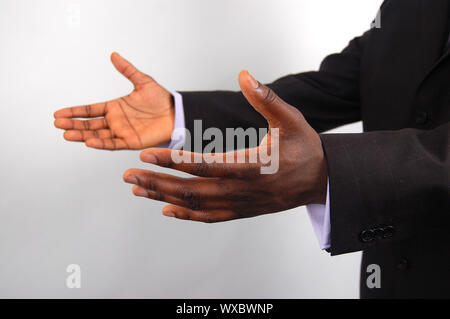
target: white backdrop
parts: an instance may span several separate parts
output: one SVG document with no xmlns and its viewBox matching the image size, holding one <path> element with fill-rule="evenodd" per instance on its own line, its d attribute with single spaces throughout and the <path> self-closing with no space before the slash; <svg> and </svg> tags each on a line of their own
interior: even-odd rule
<svg viewBox="0 0 450 319">
<path fill-rule="evenodd" d="M 138 152 L 109 152 L 87 149 L 84 145 L 65 142 L 60 131 L 53 127 L 53 113 L 57 108 L 106 100 L 127 94 L 132 87 L 109 63 L 109 54 L 116 50 L 169 89 L 185 90 L 238 89 L 237 74 L 242 69 L 249 69 L 261 82 L 269 82 L 285 74 L 316 69 L 325 55 L 341 50 L 350 39 L 368 29 L 381 0 L 333 0 L 158 0 L 148 1 L 112 0 L 79 1 L 45 0 L 2 0 L 0 4 L 0 128 L 1 132 L 0 185 L 0 297 L 119 298 L 358 298 L 360 253 L 332 257 L 320 250 L 304 208 L 258 218 L 210 225 L 175 220 L 161 216 L 163 204 L 132 196 L 130 186 L 122 182 L 122 173 L 129 167 L 146 167 L 139 162 Z M 81 265 L 81 289 L 66 288 L 66 267 L 70 264 Z M 339 130 L 356 132 L 362 129 L 357 123 Z"/>
</svg>

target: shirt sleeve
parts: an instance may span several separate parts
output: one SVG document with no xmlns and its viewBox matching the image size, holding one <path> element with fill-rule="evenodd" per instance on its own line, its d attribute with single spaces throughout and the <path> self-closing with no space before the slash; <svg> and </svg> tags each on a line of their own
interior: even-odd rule
<svg viewBox="0 0 450 319">
<path fill-rule="evenodd" d="M 311 204 L 306 206 L 309 217 L 321 249 L 324 250 L 329 249 L 331 246 L 330 234 L 331 234 L 330 209 L 330 204 L 329 183 L 327 183 L 327 192 L 326 201 L 325 205 L 319 204 Z"/>
</svg>

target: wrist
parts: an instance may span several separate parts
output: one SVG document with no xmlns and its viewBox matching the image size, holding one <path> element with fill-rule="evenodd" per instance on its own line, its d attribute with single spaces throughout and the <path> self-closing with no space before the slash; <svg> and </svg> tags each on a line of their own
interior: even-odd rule
<svg viewBox="0 0 450 319">
<path fill-rule="evenodd" d="M 325 157 L 323 163 L 321 166 L 318 176 L 316 185 L 314 185 L 314 190 L 312 198 L 310 204 L 320 204 L 325 205 L 326 203 L 327 192 L 328 178 L 328 171 L 326 162 Z"/>
</svg>

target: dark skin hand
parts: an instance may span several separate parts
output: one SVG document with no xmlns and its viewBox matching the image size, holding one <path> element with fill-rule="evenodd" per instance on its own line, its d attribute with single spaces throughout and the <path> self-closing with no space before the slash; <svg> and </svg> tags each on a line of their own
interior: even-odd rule
<svg viewBox="0 0 450 319">
<path fill-rule="evenodd" d="M 116 69 L 133 83 L 134 89 L 129 95 L 105 102 L 61 109 L 54 113 L 55 120 L 54 124 L 57 128 L 64 129 L 64 138 L 69 141 L 83 142 L 89 147 L 110 150 L 133 149 L 143 149 L 161 144 L 169 141 L 174 127 L 174 108 L 171 94 L 152 78 L 136 69 L 133 65 L 118 54 L 114 52 L 111 56 L 111 60 Z M 82 120 L 76 118 L 92 118 L 88 120 Z"/>
<path fill-rule="evenodd" d="M 278 212 L 303 205 L 315 203 L 325 203 L 328 177 L 326 160 L 319 136 L 297 109 L 280 99 L 273 91 L 258 82 L 246 71 L 242 71 L 239 76 L 239 81 L 243 94 L 252 106 L 265 117 L 269 124 L 269 128 L 279 128 L 277 140 L 270 130 L 258 147 L 235 152 L 235 157 L 239 154 L 246 156 L 246 163 L 207 163 L 202 154 L 173 151 L 191 158 L 198 157 L 203 159 L 201 163 L 175 163 L 172 158 L 170 149 L 146 149 L 141 154 L 141 161 L 195 175 L 191 178 L 183 178 L 141 169 L 131 169 L 125 172 L 123 180 L 134 185 L 133 190 L 134 195 L 171 203 L 162 210 L 164 215 L 181 219 L 205 222 L 218 222 Z M 261 174 L 262 162 L 250 163 L 249 159 L 254 152 L 258 153 L 263 146 L 269 149 L 279 148 L 279 170 L 273 174 Z M 225 159 L 225 154 L 214 154 Z"/>
</svg>

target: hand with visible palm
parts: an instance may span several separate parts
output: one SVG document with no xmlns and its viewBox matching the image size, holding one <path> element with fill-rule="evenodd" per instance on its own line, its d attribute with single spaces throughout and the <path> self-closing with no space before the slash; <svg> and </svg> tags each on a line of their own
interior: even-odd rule
<svg viewBox="0 0 450 319">
<path fill-rule="evenodd" d="M 86 146 L 101 149 L 115 150 L 124 149 L 142 149 L 158 145 L 169 141 L 174 127 L 174 109 L 172 97 L 170 93 L 149 76 L 139 71 L 129 62 L 116 53 L 111 54 L 111 60 L 116 69 L 134 84 L 134 89 L 131 94 L 111 101 L 89 105 L 61 109 L 55 112 L 55 127 L 66 130 L 63 137 L 69 141 L 85 142 Z M 88 120 L 81 120 L 75 118 L 92 118 Z"/>
</svg>

